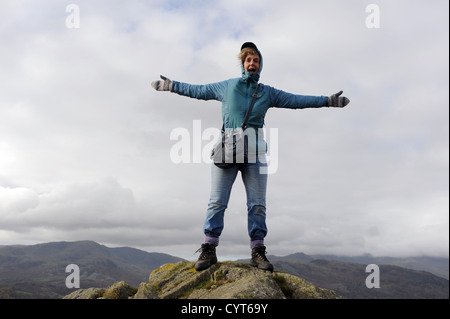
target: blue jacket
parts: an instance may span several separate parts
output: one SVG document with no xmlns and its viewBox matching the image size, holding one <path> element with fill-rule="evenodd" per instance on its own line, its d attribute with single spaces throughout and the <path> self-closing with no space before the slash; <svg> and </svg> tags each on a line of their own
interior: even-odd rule
<svg viewBox="0 0 450 319">
<path fill-rule="evenodd" d="M 236 78 L 214 83 L 202 85 L 194 85 L 177 81 L 173 81 L 173 92 L 181 95 L 204 100 L 216 100 L 222 102 L 222 117 L 225 129 L 237 129 L 241 126 L 247 110 L 252 99 L 252 95 L 259 80 L 263 65 L 262 54 L 258 51 L 260 55 L 260 67 L 258 73 L 250 74 L 241 67 L 242 74 L 241 78 Z M 262 128 L 264 124 L 264 120 L 267 110 L 272 107 L 296 109 L 301 108 L 319 108 L 327 105 L 328 98 L 324 96 L 317 96 L 297 95 L 285 92 L 260 83 L 259 87 L 258 96 L 248 120 L 247 127 L 258 128 Z M 259 136 L 258 141 L 263 137 Z"/>
</svg>

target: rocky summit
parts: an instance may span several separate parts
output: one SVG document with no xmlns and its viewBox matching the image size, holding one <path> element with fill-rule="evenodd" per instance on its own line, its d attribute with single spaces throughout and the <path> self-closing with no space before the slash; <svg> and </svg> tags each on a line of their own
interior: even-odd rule
<svg viewBox="0 0 450 319">
<path fill-rule="evenodd" d="M 286 273 L 276 271 L 272 273 L 255 268 L 247 264 L 235 262 L 220 262 L 203 271 L 197 272 L 194 268 L 194 262 L 184 262 L 172 263 L 163 265 L 150 274 L 148 282 L 143 282 L 137 288 L 129 286 L 125 281 L 116 282 L 108 288 L 99 288 L 79 289 L 63 298 L 68 299 L 339 299 L 343 297 L 331 290 L 316 287 L 300 278 Z"/>
</svg>

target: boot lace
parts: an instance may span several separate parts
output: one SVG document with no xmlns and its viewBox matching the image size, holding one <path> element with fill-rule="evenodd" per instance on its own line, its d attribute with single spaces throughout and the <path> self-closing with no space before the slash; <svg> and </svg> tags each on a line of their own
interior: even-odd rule
<svg viewBox="0 0 450 319">
<path fill-rule="evenodd" d="M 266 251 L 266 247 L 263 246 L 255 248 L 253 255 L 254 259 L 258 259 L 266 262 L 270 262 L 269 261 L 266 256 L 267 252 Z"/>
<path fill-rule="evenodd" d="M 211 245 L 207 244 L 202 244 L 200 248 L 194 253 L 196 253 L 200 252 L 199 260 L 205 260 L 209 259 L 209 254 L 213 253 L 213 249 L 212 249 Z"/>
</svg>

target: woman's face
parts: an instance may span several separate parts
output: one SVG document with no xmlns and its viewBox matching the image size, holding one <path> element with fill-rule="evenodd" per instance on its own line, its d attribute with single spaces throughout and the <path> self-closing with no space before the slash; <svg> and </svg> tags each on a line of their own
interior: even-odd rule
<svg viewBox="0 0 450 319">
<path fill-rule="evenodd" d="M 244 70 L 249 72 L 250 73 L 256 73 L 259 71 L 260 65 L 260 59 L 258 55 L 256 55 L 248 54 L 244 61 Z"/>
</svg>

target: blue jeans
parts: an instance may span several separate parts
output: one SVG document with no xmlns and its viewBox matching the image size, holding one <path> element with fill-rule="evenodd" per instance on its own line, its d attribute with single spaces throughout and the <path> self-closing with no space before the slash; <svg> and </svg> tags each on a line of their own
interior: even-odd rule
<svg viewBox="0 0 450 319">
<path fill-rule="evenodd" d="M 266 200 L 267 174 L 260 173 L 260 168 L 263 167 L 267 168 L 267 163 L 258 161 L 255 163 L 248 163 L 240 164 L 228 169 L 222 169 L 212 164 L 211 193 L 204 225 L 204 234 L 214 237 L 220 236 L 224 227 L 224 214 L 228 204 L 232 187 L 238 173 L 240 170 L 245 188 L 247 197 L 248 219 L 248 233 L 251 240 L 262 239 L 267 235 L 266 218 Z"/>
</svg>

